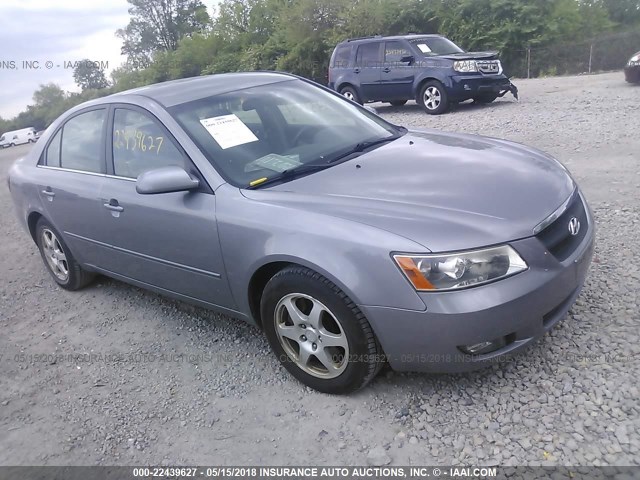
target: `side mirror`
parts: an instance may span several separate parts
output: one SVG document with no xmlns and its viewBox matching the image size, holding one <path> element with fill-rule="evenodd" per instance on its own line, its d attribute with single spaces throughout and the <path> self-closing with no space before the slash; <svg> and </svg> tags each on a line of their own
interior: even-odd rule
<svg viewBox="0 0 640 480">
<path fill-rule="evenodd" d="M 364 108 L 370 112 L 377 115 L 378 113 L 378 111 L 374 107 L 367 105 L 363 105 L 363 109 Z"/>
<path fill-rule="evenodd" d="M 405 55 L 401 57 L 400 61 L 404 63 L 412 64 L 414 61 L 415 60 L 413 55 Z"/>
<path fill-rule="evenodd" d="M 137 177 L 136 190 L 139 194 L 151 194 L 166 193 L 182 191 L 189 191 L 198 188 L 200 182 L 196 179 L 193 179 L 183 168 L 176 166 L 169 166 L 143 172 Z"/>
</svg>

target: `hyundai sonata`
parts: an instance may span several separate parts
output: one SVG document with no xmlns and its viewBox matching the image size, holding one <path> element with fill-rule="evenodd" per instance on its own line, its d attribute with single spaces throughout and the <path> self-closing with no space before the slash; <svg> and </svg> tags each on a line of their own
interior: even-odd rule
<svg viewBox="0 0 640 480">
<path fill-rule="evenodd" d="M 323 392 L 342 393 L 364 387 L 387 361 L 394 370 L 453 372 L 474 369 L 520 350 L 539 338 L 566 314 L 581 290 L 592 255 L 595 223 L 582 194 L 564 166 L 538 150 L 502 140 L 428 130 L 407 130 L 323 87 L 291 75 L 267 72 L 228 74 L 173 81 L 120 93 L 77 106 L 54 122 L 27 155 L 11 167 L 9 185 L 19 217 L 39 249 L 46 268 L 60 287 L 76 291 L 99 273 L 260 325 L 280 363 L 301 382 Z"/>
</svg>

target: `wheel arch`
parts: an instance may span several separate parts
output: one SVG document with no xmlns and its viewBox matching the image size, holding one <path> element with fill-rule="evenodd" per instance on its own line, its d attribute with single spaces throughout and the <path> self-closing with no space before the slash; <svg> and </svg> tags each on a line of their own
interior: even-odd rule
<svg viewBox="0 0 640 480">
<path fill-rule="evenodd" d="M 272 258 L 255 269 L 249 280 L 246 291 L 250 314 L 257 325 L 262 329 L 262 321 L 260 311 L 260 304 L 263 292 L 268 282 L 274 275 L 288 267 L 298 267 L 307 268 L 321 275 L 333 283 L 353 301 L 356 305 L 359 303 L 352 290 L 346 287 L 344 283 L 319 266 L 302 259 L 296 258 Z"/>
<path fill-rule="evenodd" d="M 40 218 L 44 218 L 44 216 L 41 212 L 37 211 L 33 211 L 28 214 L 27 221 L 27 227 L 33 241 L 37 244 L 36 231 L 36 227 L 38 222 Z"/>
<path fill-rule="evenodd" d="M 352 83 L 348 81 L 344 81 L 337 85 L 336 86 L 336 92 L 337 92 L 341 94 L 341 90 L 345 88 L 346 87 L 350 87 L 356 91 L 359 96 L 360 92 L 358 88 Z"/>
<path fill-rule="evenodd" d="M 414 89 L 414 97 L 416 100 L 418 96 L 425 83 L 435 80 L 443 84 L 445 88 L 451 88 L 447 80 L 448 77 L 443 77 L 441 78 L 437 76 L 433 75 L 426 75 L 418 80 L 415 84 Z"/>
</svg>

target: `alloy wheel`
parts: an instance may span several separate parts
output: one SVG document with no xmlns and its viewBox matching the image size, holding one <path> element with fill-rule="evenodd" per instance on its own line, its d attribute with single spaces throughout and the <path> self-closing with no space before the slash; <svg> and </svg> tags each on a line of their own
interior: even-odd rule
<svg viewBox="0 0 640 480">
<path fill-rule="evenodd" d="M 65 253 L 59 241 L 54 233 L 46 228 L 42 230 L 42 244 L 44 256 L 50 269 L 53 273 L 60 281 L 65 282 L 69 277 L 69 267 Z"/>
<path fill-rule="evenodd" d="M 274 320 L 277 337 L 287 356 L 302 370 L 310 375 L 323 379 L 334 378 L 342 374 L 348 364 L 349 352 L 348 342 L 344 329 L 334 314 L 323 304 L 316 299 L 308 295 L 300 293 L 292 293 L 283 297 L 276 306 Z"/>
<path fill-rule="evenodd" d="M 432 110 L 436 110 L 439 106 L 442 99 L 440 90 L 434 86 L 430 86 L 425 90 L 424 97 L 424 103 L 427 109 Z"/>
</svg>

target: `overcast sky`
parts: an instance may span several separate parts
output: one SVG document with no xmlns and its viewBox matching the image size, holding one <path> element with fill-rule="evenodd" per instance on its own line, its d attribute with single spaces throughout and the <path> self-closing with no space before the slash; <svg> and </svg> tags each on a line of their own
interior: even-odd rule
<svg viewBox="0 0 640 480">
<path fill-rule="evenodd" d="M 0 116 L 6 119 L 16 115 L 32 102 L 32 95 L 41 83 L 55 82 L 65 90 L 78 91 L 72 77 L 72 67 L 65 68 L 64 62 L 78 61 L 87 58 L 97 61 L 108 62 L 109 71 L 121 64 L 125 60 L 120 55 L 121 41 L 115 35 L 116 30 L 125 26 L 129 21 L 127 0 L 2 0 L 0 20 Z M 22 61 L 38 61 L 40 68 L 36 70 L 23 68 Z M 15 69 L 7 68 L 7 62 L 15 61 Z"/>
</svg>

